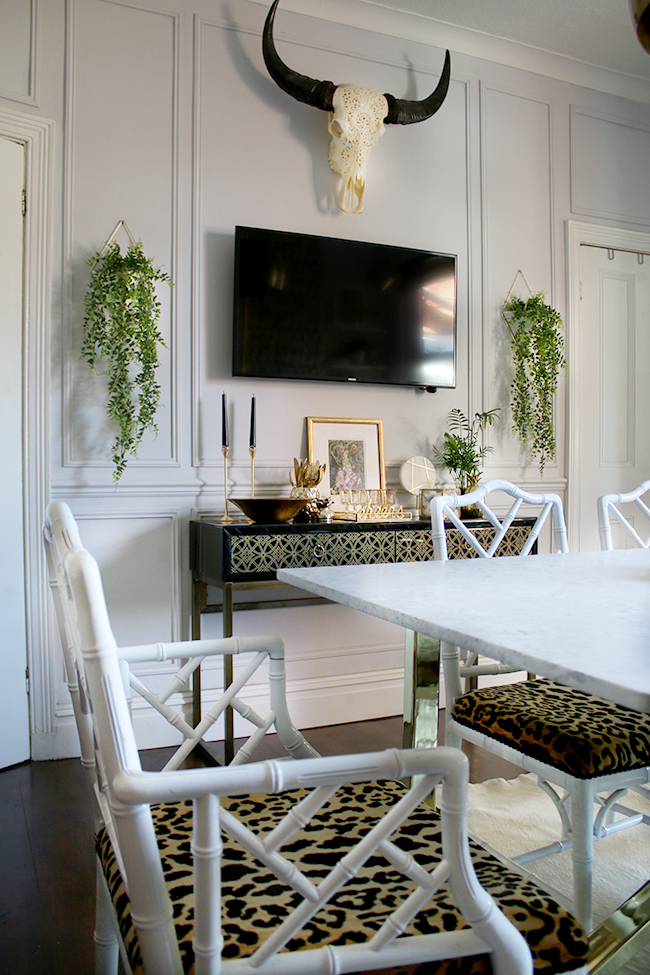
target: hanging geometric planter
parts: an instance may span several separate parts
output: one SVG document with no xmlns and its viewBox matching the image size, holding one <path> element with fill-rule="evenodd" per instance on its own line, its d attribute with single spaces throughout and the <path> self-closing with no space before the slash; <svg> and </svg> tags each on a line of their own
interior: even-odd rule
<svg viewBox="0 0 650 975">
<path fill-rule="evenodd" d="M 544 303 L 544 292 L 534 293 L 523 271 L 519 270 L 503 305 L 502 316 L 508 329 L 516 376 L 511 385 L 511 405 L 513 424 L 523 448 L 529 452 L 531 458 L 538 457 L 540 473 L 542 477 L 546 463 L 556 457 L 556 444 L 553 420 L 553 405 L 558 383 L 559 370 L 566 367 L 561 317 L 555 309 Z M 530 293 L 530 298 L 525 300 L 511 296 L 520 274 Z"/>
<path fill-rule="evenodd" d="M 154 374 L 159 364 L 158 345 L 166 345 L 158 328 L 161 307 L 155 289 L 157 281 L 170 281 L 169 276 L 144 255 L 142 243 L 135 240 L 125 222 L 121 219 L 102 250 L 87 261 L 92 270 L 85 300 L 84 336 L 80 356 L 88 362 L 88 369 L 107 376 L 108 390 L 107 415 L 118 425 L 119 431 L 113 444 L 111 454 L 114 465 L 113 480 L 118 483 L 130 456 L 135 456 L 146 430 L 157 432 L 155 417 L 161 393 Z M 120 226 L 124 226 L 130 241 L 127 251 L 123 254 L 114 239 Z"/>
</svg>

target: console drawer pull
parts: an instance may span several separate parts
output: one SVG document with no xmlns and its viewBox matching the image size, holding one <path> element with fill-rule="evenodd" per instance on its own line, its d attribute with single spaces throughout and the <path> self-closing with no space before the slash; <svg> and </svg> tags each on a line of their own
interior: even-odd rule
<svg viewBox="0 0 650 975">
<path fill-rule="evenodd" d="M 318 558 L 322 558 L 326 553 L 325 548 L 322 543 L 318 542 L 313 545 L 312 552 L 314 556 Z"/>
</svg>

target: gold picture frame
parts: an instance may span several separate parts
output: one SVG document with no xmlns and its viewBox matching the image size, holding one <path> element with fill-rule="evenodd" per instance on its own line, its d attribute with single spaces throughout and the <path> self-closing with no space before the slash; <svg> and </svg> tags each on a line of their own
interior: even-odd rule
<svg viewBox="0 0 650 975">
<path fill-rule="evenodd" d="M 386 489 L 384 456 L 383 423 L 381 419 L 366 419 L 323 417 L 307 417 L 307 433 L 308 459 L 310 463 L 318 462 L 326 465 L 322 486 L 322 495 L 332 498 L 334 510 L 338 507 L 336 502 L 341 490 L 366 489 Z"/>
</svg>

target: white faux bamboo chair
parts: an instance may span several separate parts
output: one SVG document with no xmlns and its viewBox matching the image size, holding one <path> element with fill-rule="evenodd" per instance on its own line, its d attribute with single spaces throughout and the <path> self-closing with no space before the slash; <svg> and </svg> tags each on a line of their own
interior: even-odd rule
<svg viewBox="0 0 650 975">
<path fill-rule="evenodd" d="M 534 958 L 543 959 L 544 972 L 584 972 L 588 941 L 576 921 L 546 894 L 467 839 L 467 761 L 456 749 L 438 748 L 321 758 L 277 760 L 226 767 L 143 772 L 134 736 L 120 658 L 108 618 L 98 565 L 68 531 L 56 531 L 49 516 L 45 532 L 57 584 L 53 590 L 64 606 L 64 628 L 76 629 L 70 661 L 86 707 L 78 709 L 84 734 L 91 715 L 100 817 L 106 817 L 95 842 L 101 869 L 98 886 L 98 933 L 108 943 L 110 904 L 119 932 L 125 971 L 157 975 L 218 975 L 306 975 L 346 973 L 430 962 L 432 975 L 440 959 L 461 958 L 460 971 L 491 971 L 505 975 L 531 973 Z M 97 973 L 115 973 L 117 954 L 109 943 L 97 955 Z M 436 785 L 441 785 L 441 815 L 421 803 Z M 409 791 L 397 781 L 406 776 L 420 777 Z"/>
<path fill-rule="evenodd" d="M 597 511 L 601 551 L 613 550 L 611 517 L 615 519 L 623 528 L 628 537 L 632 539 L 634 546 L 641 548 L 650 548 L 650 509 L 644 500 L 644 496 L 650 491 L 650 480 L 646 480 L 630 492 L 604 495 L 597 500 Z M 647 799 L 650 794 L 650 786 L 646 785 L 638 787 L 636 791 Z M 628 512 L 626 517 L 619 509 L 618 505 L 625 505 L 632 506 L 632 513 Z M 649 535 L 644 539 L 640 529 L 643 521 L 647 522 L 646 529 Z M 632 522 L 640 516 L 642 522 L 637 521 L 637 528 Z"/>
<path fill-rule="evenodd" d="M 247 638 L 192 641 L 119 648 L 120 667 L 130 708 L 134 689 L 183 737 L 181 743 L 165 765 L 165 769 L 178 768 L 230 704 L 254 726 L 254 732 L 240 747 L 231 764 L 241 764 L 249 760 L 267 731 L 274 726 L 288 753 L 296 757 L 313 757 L 319 755 L 293 725 L 286 704 L 283 645 L 276 638 Z M 83 549 L 76 522 L 68 506 L 60 501 L 48 505 L 43 532 L 49 581 L 66 671 L 67 682 L 80 741 L 81 760 L 87 776 L 93 800 L 96 830 L 104 826 L 114 835 L 111 811 L 107 803 L 105 792 L 98 783 L 92 721 L 85 685 L 75 610 L 63 568 L 60 552 Z M 187 723 L 182 713 L 191 675 L 205 657 L 226 654 L 255 654 L 249 664 L 194 728 Z M 269 687 L 271 710 L 264 719 L 234 696 L 269 657 Z M 163 690 L 155 695 L 131 670 L 131 666 L 161 660 L 177 661 L 180 665 Z M 115 935 L 112 923 L 106 926 L 106 910 L 98 910 L 98 923 L 95 934 L 98 957 L 113 957 L 116 949 Z M 168 702 L 173 695 L 181 696 L 180 709 L 172 708 Z M 104 897 L 106 889 L 103 880 L 97 884 L 97 899 Z M 98 970 L 105 970 L 104 962 L 98 962 Z"/>
<path fill-rule="evenodd" d="M 573 869 L 573 913 L 587 931 L 593 930 L 592 903 L 593 843 L 612 832 L 650 819 L 635 813 L 613 823 L 609 821 L 615 806 L 626 790 L 650 781 L 650 717 L 545 679 L 535 679 L 463 693 L 458 648 L 442 643 L 441 648 L 446 697 L 445 724 L 445 744 L 460 747 L 461 739 L 472 742 L 538 776 L 539 785 L 550 795 L 560 815 L 562 838 L 558 842 L 515 858 L 521 864 L 571 848 Z M 558 558 L 568 551 L 562 501 L 556 494 L 529 494 L 508 481 L 491 480 L 468 495 L 445 495 L 432 498 L 431 507 L 434 559 L 446 559 L 445 518 L 455 525 L 479 557 L 490 558 L 523 503 L 542 509 L 520 555 L 527 556 L 547 519 L 552 514 L 552 546 Z M 459 508 L 474 503 L 497 530 L 494 540 L 486 551 L 456 513 Z M 483 499 L 494 492 L 502 492 L 514 499 L 507 516 L 500 521 Z M 553 786 L 565 791 L 561 796 Z"/>
<path fill-rule="evenodd" d="M 633 506 L 635 516 L 640 514 L 642 519 L 648 522 L 647 528 L 650 529 L 650 508 L 643 499 L 644 495 L 650 492 L 650 480 L 646 480 L 635 489 L 627 493 L 607 494 L 600 497 L 597 502 L 597 509 L 601 550 L 613 550 L 610 516 L 616 519 L 637 547 L 644 548 L 650 548 L 650 530 L 645 540 L 629 519 L 631 515 L 626 516 L 619 510 L 618 505 L 624 504 Z"/>
</svg>

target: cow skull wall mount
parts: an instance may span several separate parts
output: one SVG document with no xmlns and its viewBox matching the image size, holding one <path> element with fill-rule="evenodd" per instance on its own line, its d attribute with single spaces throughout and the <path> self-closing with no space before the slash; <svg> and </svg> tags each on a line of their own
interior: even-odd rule
<svg viewBox="0 0 650 975">
<path fill-rule="evenodd" d="M 398 99 L 389 94 L 382 95 L 372 89 L 349 84 L 335 85 L 329 81 L 320 81 L 301 74 L 289 68 L 280 58 L 276 50 L 273 37 L 273 24 L 279 0 L 274 0 L 266 19 L 263 34 L 263 56 L 269 73 L 279 87 L 298 100 L 329 113 L 328 129 L 331 136 L 329 155 L 329 166 L 343 177 L 339 194 L 339 208 L 346 212 L 358 213 L 363 212 L 367 164 L 371 148 L 377 143 L 384 130 L 384 124 L 410 124 L 428 119 L 440 108 L 447 94 L 450 80 L 450 55 L 447 49 L 442 74 L 435 90 L 425 99 L 418 101 Z"/>
</svg>

